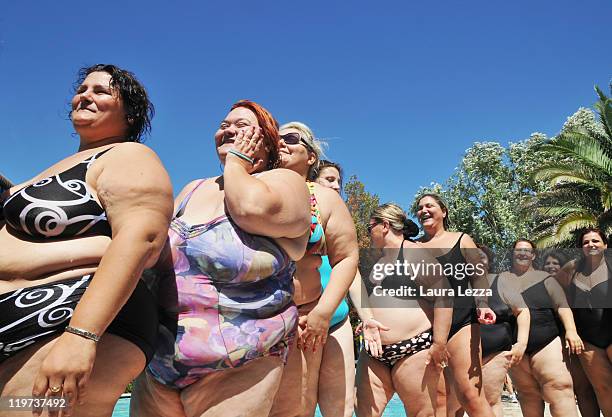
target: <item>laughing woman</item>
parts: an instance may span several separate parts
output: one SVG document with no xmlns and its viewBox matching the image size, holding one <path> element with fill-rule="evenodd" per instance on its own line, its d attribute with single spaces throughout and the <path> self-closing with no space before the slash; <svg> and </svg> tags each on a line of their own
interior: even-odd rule
<svg viewBox="0 0 612 417">
<path fill-rule="evenodd" d="M 283 379 L 271 415 L 285 417 L 314 415 L 317 403 L 320 367 L 332 316 L 344 298 L 357 271 L 358 251 L 355 228 L 347 208 L 337 192 L 313 182 L 307 182 L 310 193 L 311 211 L 311 232 L 306 255 L 297 264 L 294 299 L 300 311 L 300 330 L 299 349 L 291 349 L 288 364 L 283 373 Z M 307 125 L 297 122 L 281 125 L 280 132 L 283 146 L 281 150 L 282 166 L 298 173 L 305 181 L 317 167 L 322 152 L 320 145 Z M 352 386 L 347 386 L 345 373 L 350 372 L 341 355 L 335 365 L 339 404 L 324 411 L 326 416 L 345 416 L 352 412 Z M 331 269 L 329 282 L 323 292 L 319 270 L 323 256 L 328 256 Z"/>
<path fill-rule="evenodd" d="M 185 187 L 176 200 L 176 212 L 169 231 L 169 244 L 152 274 L 158 278 L 163 312 L 155 357 L 137 382 L 130 406 L 132 416 L 233 416 L 256 417 L 268 415 L 282 376 L 283 365 L 297 325 L 297 309 L 292 301 L 294 262 L 304 255 L 308 239 L 309 223 L 308 191 L 301 177 L 290 170 L 278 169 L 280 141 L 276 121 L 268 111 L 256 103 L 244 100 L 234 104 L 215 134 L 216 151 L 224 167 L 223 176 L 195 181 Z"/>
<path fill-rule="evenodd" d="M 80 140 L 78 151 L 55 164 L 24 184 L 14 187 L 4 194 L 0 222 L 0 396 L 63 396 L 74 406 L 70 411 L 79 416 L 110 416 L 117 400 L 129 382 L 140 373 L 153 354 L 157 325 L 157 311 L 153 295 L 140 278 L 144 268 L 152 266 L 156 261 L 166 238 L 172 210 L 172 191 L 169 178 L 157 156 L 146 146 L 136 143 L 149 128 L 153 109 L 145 90 L 132 74 L 113 65 L 97 65 L 80 70 L 78 87 L 72 100 L 71 120 Z"/>
<path fill-rule="evenodd" d="M 446 394 L 454 393 L 462 408 L 472 417 L 493 417 L 493 413 L 482 388 L 482 363 L 480 343 L 480 333 L 477 316 L 477 311 L 473 301 L 465 297 L 457 297 L 453 306 L 453 317 L 447 345 L 450 356 L 449 366 L 444 373 L 445 387 L 441 385 L 438 393 L 441 398 Z M 455 267 L 480 264 L 480 252 L 468 234 L 447 231 L 449 210 L 438 194 L 422 194 L 416 201 L 416 215 L 422 226 L 424 234 L 420 241 L 422 246 L 429 249 L 442 265 Z M 471 277 L 448 275 L 450 283 L 457 293 L 464 291 L 470 283 L 477 288 L 487 288 L 488 284 L 479 282 L 475 273 Z M 452 395 L 448 395 L 449 400 L 444 406 L 449 411 L 455 407 Z M 486 312 L 492 314 L 488 308 L 480 308 L 479 317 L 485 317 Z M 439 401 L 440 414 L 445 414 L 442 408 L 443 401 Z M 489 321 L 495 322 L 490 316 Z"/>
<path fill-rule="evenodd" d="M 533 262 L 536 256 L 536 249 L 533 243 L 525 239 L 519 239 L 513 246 L 511 270 L 500 274 L 499 279 L 502 285 L 506 285 L 517 293 L 521 293 L 531 316 L 529 336 L 526 350 L 522 360 L 510 370 L 513 382 L 518 392 L 523 415 L 527 417 L 542 417 L 544 413 L 544 401 L 549 402 L 551 414 L 556 417 L 576 417 L 577 413 L 571 376 L 567 364 L 564 359 L 560 332 L 555 313 L 560 319 L 564 328 L 565 347 L 573 354 L 582 354 L 583 344 L 576 331 L 573 316 L 562 288 L 557 280 L 544 271 L 538 271 L 533 268 Z"/>
</svg>

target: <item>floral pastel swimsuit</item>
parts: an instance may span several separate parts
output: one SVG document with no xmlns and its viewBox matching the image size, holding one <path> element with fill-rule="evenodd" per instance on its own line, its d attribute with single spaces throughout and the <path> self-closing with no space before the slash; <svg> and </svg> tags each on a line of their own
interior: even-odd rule
<svg viewBox="0 0 612 417">
<path fill-rule="evenodd" d="M 162 384 L 183 389 L 209 373 L 241 366 L 253 359 L 265 356 L 280 356 L 285 360 L 297 326 L 297 309 L 292 301 L 295 264 L 279 246 L 270 238 L 244 232 L 227 214 L 203 224 L 189 225 L 177 216 L 172 221 L 169 232 L 171 254 L 154 273 L 158 275 L 160 300 L 163 311 L 155 356 L 147 368 L 151 375 Z M 186 197 L 179 207 L 179 216 L 193 193 L 203 182 L 202 180 Z"/>
</svg>

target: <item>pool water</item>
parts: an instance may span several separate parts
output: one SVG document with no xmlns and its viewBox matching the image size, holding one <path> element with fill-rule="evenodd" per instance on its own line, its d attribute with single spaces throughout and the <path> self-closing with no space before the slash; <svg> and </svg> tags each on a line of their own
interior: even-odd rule
<svg viewBox="0 0 612 417">
<path fill-rule="evenodd" d="M 385 417 L 405 417 L 405 414 L 403 406 L 396 394 L 387 406 L 383 415 Z M 129 398 L 121 398 L 116 405 L 112 417 L 129 417 Z M 321 415 L 317 409 L 315 416 L 317 417 L 321 417 Z"/>
</svg>

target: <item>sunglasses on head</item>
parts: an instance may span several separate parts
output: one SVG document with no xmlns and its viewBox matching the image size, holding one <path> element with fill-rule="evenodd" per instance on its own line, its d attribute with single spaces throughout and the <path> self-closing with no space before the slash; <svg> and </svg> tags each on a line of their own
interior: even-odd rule
<svg viewBox="0 0 612 417">
<path fill-rule="evenodd" d="M 311 148 L 307 142 L 303 139 L 299 133 L 298 133 L 293 132 L 282 135 L 280 135 L 281 139 L 288 145 L 296 145 L 301 143 L 309 149 L 311 149 Z"/>
</svg>

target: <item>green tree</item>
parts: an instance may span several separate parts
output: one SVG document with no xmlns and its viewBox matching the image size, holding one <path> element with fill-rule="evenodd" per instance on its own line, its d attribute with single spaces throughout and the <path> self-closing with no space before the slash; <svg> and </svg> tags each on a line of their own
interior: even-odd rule
<svg viewBox="0 0 612 417">
<path fill-rule="evenodd" d="M 612 232 L 612 101 L 596 86 L 596 91 L 599 99 L 595 105 L 599 118 L 598 122 L 590 110 L 580 109 L 567 121 L 561 133 L 556 137 L 540 146 L 540 150 L 549 156 L 546 162 L 534 170 L 534 179 L 548 182 L 550 189 L 535 196 L 532 205 L 536 207 L 537 220 L 536 235 L 539 244 L 546 247 L 567 245 L 573 240 L 575 231 L 584 227 L 598 227 L 608 234 Z"/>
<path fill-rule="evenodd" d="M 467 150 L 460 164 L 453 175 L 443 184 L 433 184 L 420 190 L 417 196 L 427 191 L 437 192 L 445 199 L 450 211 L 449 218 L 451 229 L 466 232 L 477 242 L 495 249 L 507 248 L 519 237 L 528 237 L 534 225 L 533 217 L 526 212 L 525 203 L 532 195 L 544 187 L 543 183 L 537 181 L 532 178 L 533 169 L 541 163 L 542 155 L 536 152 L 537 147 L 546 141 L 546 136 L 535 132 L 529 139 L 515 143 L 511 143 L 507 148 L 496 142 L 477 142 Z"/>
<path fill-rule="evenodd" d="M 367 232 L 367 227 L 371 213 L 380 205 L 379 198 L 376 194 L 372 194 L 365 190 L 365 185 L 358 179 L 356 175 L 352 175 L 349 179 L 344 188 L 345 197 L 345 201 L 356 227 L 359 247 L 361 249 L 370 248 L 370 238 Z"/>
</svg>

